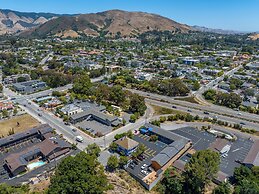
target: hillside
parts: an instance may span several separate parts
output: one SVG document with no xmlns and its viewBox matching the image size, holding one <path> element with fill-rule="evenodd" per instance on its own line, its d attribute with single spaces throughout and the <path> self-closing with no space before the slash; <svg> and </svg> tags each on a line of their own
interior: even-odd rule
<svg viewBox="0 0 259 194">
<path fill-rule="evenodd" d="M 193 29 L 186 25 L 178 23 L 172 20 L 158 15 L 141 12 L 130 12 L 118 10 L 112 10 L 98 13 L 84 14 L 73 16 L 62 16 L 51 20 L 37 27 L 27 31 L 21 34 L 23 36 L 41 37 L 52 36 L 65 37 L 69 36 L 76 37 L 82 35 L 86 35 L 97 36 L 102 35 L 114 37 L 119 36 L 123 37 L 136 36 L 145 32 L 150 31 L 156 30 L 161 31 L 167 31 L 187 32 Z"/>
<path fill-rule="evenodd" d="M 59 16 L 60 15 L 48 13 L 33 13 L 19 12 L 10 10 L 6 10 L 0 9 L 0 35 L 5 34 L 11 34 L 30 29 L 38 26 L 46 22 L 55 17 Z"/>
<path fill-rule="evenodd" d="M 259 34 L 257 33 L 253 33 L 255 34 L 252 34 L 248 36 L 249 38 L 250 39 L 254 41 L 258 40 L 259 38 Z"/>
</svg>

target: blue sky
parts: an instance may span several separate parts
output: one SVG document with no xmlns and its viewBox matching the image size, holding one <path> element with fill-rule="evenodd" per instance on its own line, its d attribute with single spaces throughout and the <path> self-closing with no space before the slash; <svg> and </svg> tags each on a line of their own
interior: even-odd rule
<svg viewBox="0 0 259 194">
<path fill-rule="evenodd" d="M 131 11 L 141 11 L 159 14 L 189 25 L 197 25 L 215 28 L 227 29 L 245 31 L 259 31 L 259 0 L 90 0 L 16 0 L 0 0 L 0 8 L 5 9 L 10 9 L 19 11 L 65 13 L 83 13 L 98 12 L 111 9 L 119 9 Z"/>
</svg>

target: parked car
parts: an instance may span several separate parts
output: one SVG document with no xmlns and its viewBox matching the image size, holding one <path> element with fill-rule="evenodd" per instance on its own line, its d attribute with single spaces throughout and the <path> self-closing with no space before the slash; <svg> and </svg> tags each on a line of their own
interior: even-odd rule
<svg viewBox="0 0 259 194">
<path fill-rule="evenodd" d="M 204 114 L 210 115 L 209 114 L 209 112 L 205 111 L 204 110 Z"/>
<path fill-rule="evenodd" d="M 171 107 L 176 109 L 178 107 L 175 106 L 173 106 Z"/>
<path fill-rule="evenodd" d="M 142 161 L 143 160 L 146 158 L 142 155 L 139 155 L 137 158 Z"/>
</svg>

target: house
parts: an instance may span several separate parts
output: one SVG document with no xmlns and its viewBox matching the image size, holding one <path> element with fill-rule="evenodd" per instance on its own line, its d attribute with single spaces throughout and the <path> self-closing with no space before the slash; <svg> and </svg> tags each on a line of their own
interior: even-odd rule
<svg viewBox="0 0 259 194">
<path fill-rule="evenodd" d="M 248 63 L 245 67 L 247 68 L 245 69 L 254 70 L 259 70 L 259 62 L 254 62 L 252 63 Z"/>
<path fill-rule="evenodd" d="M 131 153 L 133 153 L 136 149 L 138 147 L 139 143 L 134 140 L 127 137 L 122 137 L 122 138 L 115 141 L 115 143 L 118 147 L 118 152 L 125 154 L 127 156 L 131 155 Z"/>
<path fill-rule="evenodd" d="M 219 70 L 211 69 L 204 69 L 203 72 L 204 74 L 212 76 L 216 76 L 220 71 Z"/>
<path fill-rule="evenodd" d="M 197 59 L 193 59 L 192 57 L 186 57 L 182 59 L 184 64 L 188 65 L 192 65 L 196 64 L 200 62 L 201 61 Z"/>
<path fill-rule="evenodd" d="M 145 80 L 150 81 L 152 78 L 153 77 L 152 74 L 141 72 L 139 73 L 137 73 L 136 76 L 137 79 L 143 81 Z"/>
<path fill-rule="evenodd" d="M 218 83 L 218 88 L 228 91 L 230 91 L 230 85 L 226 83 L 220 83 L 219 85 Z"/>
<path fill-rule="evenodd" d="M 12 102 L 10 101 L 4 101 L 6 102 L 3 101 L 1 102 L 0 103 L 0 111 L 7 110 L 12 110 L 14 107 Z"/>
<path fill-rule="evenodd" d="M 31 93 L 39 91 L 45 89 L 47 86 L 45 82 L 38 80 L 30 80 L 32 81 L 27 81 L 13 84 L 13 88 L 18 92 L 25 93 Z"/>
</svg>

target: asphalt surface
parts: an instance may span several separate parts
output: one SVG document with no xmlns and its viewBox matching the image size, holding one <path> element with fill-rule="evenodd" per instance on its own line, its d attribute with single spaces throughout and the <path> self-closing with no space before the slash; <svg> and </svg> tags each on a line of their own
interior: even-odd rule
<svg viewBox="0 0 259 194">
<path fill-rule="evenodd" d="M 151 104 L 163 107 L 180 111 L 187 112 L 194 116 L 197 115 L 200 117 L 207 117 L 216 118 L 219 120 L 234 124 L 240 124 L 240 122 L 244 122 L 246 124 L 242 127 L 258 130 L 256 131 L 259 131 L 259 123 L 250 122 L 246 121 L 241 121 L 240 118 L 224 116 L 220 114 L 216 113 L 214 113 L 204 114 L 204 111 L 190 108 L 183 106 L 181 106 L 177 105 L 175 109 L 174 107 L 173 109 L 172 104 L 159 101 L 146 98 L 146 102 Z M 237 113 L 235 110 L 235 114 L 237 115 Z M 156 117 L 159 118 L 159 116 Z M 155 117 L 154 119 L 156 119 Z"/>
<path fill-rule="evenodd" d="M 249 113 L 245 112 L 232 110 L 232 109 L 221 106 L 213 105 L 204 105 L 191 103 L 186 101 L 176 100 L 171 97 L 157 94 L 150 93 L 133 89 L 127 89 L 130 91 L 134 93 L 136 93 L 147 98 L 160 102 L 162 101 L 172 105 L 177 105 L 178 108 L 183 108 L 181 109 L 187 108 L 192 111 L 199 110 L 204 112 L 205 111 L 219 115 L 224 116 L 229 119 L 234 118 L 238 120 L 237 124 L 238 123 L 242 122 L 241 121 L 246 123 L 248 121 L 253 122 L 257 124 L 259 124 L 259 115 Z M 255 129 L 258 130 L 259 130 L 259 129 Z"/>
</svg>

